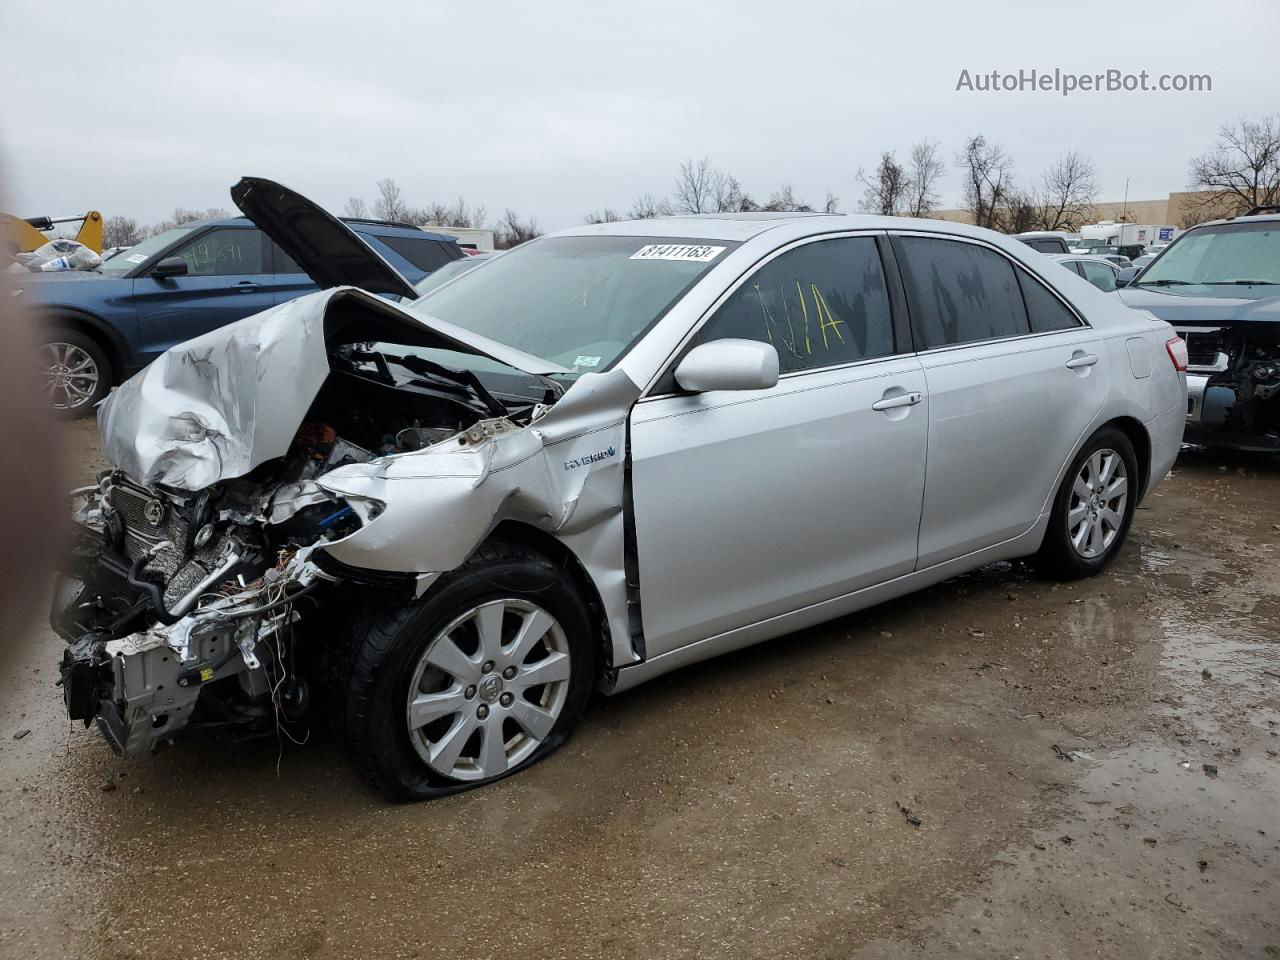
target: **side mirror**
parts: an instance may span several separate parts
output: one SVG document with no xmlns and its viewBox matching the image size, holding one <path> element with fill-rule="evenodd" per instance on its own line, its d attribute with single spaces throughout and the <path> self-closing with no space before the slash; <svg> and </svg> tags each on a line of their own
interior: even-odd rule
<svg viewBox="0 0 1280 960">
<path fill-rule="evenodd" d="M 697 393 L 718 390 L 753 390 L 766 389 L 776 385 L 779 375 L 779 361 L 777 351 L 772 345 L 758 341 L 741 339 L 722 339 L 698 345 L 682 359 L 675 371 L 675 380 L 682 389 Z"/>
<path fill-rule="evenodd" d="M 189 271 L 186 260 L 181 257 L 171 257 L 160 260 L 152 269 L 150 276 L 156 279 L 162 279 L 187 275 Z"/>
</svg>

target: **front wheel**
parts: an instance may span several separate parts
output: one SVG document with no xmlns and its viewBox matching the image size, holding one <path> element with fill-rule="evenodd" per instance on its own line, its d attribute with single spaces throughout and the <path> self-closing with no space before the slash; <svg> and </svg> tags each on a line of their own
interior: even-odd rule
<svg viewBox="0 0 1280 960">
<path fill-rule="evenodd" d="M 102 348 L 94 338 L 75 330 L 54 330 L 37 349 L 37 358 L 45 380 L 44 387 L 46 400 L 57 415 L 70 420 L 89 415 L 111 389 L 111 368 L 109 360 Z"/>
<path fill-rule="evenodd" d="M 1035 559 L 1036 565 L 1052 576 L 1066 580 L 1078 579 L 1098 574 L 1113 561 L 1124 541 L 1131 523 L 1141 483 L 1132 442 L 1121 430 L 1108 427 L 1097 432 L 1088 440 L 1069 468 L 1055 498 L 1044 543 Z"/>
<path fill-rule="evenodd" d="M 565 742 L 583 712 L 595 679 L 596 648 L 586 607 L 561 566 L 520 544 L 487 544 L 468 562 L 435 585 L 420 602 L 389 607 L 375 603 L 358 619 L 337 658 L 330 688 L 336 730 L 361 773 L 392 800 L 421 799 L 495 781 L 540 760 Z"/>
</svg>

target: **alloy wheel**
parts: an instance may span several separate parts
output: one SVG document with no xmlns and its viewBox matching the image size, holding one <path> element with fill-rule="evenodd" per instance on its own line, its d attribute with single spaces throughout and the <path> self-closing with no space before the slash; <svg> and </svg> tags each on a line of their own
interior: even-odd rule
<svg viewBox="0 0 1280 960">
<path fill-rule="evenodd" d="M 40 352 L 42 364 L 45 374 L 45 394 L 53 409 L 66 410 L 76 409 L 91 401 L 98 389 L 101 375 L 98 365 L 90 354 L 77 345 L 63 342 L 53 342 L 42 345 Z"/>
<path fill-rule="evenodd" d="M 1114 450 L 1106 448 L 1094 451 L 1084 462 L 1073 484 L 1067 515 L 1067 530 L 1072 546 L 1079 555 L 1086 559 L 1096 559 L 1107 553 L 1115 542 L 1123 526 L 1128 494 L 1127 472 L 1123 458 Z"/>
<path fill-rule="evenodd" d="M 563 628 L 549 613 L 532 602 L 511 598 L 479 604 L 454 620 L 433 638 L 411 674 L 405 715 L 411 741 L 420 758 L 437 774 L 457 780 L 479 780 L 497 777 L 529 757 L 550 734 L 564 708 L 572 669 L 569 645 Z"/>
</svg>

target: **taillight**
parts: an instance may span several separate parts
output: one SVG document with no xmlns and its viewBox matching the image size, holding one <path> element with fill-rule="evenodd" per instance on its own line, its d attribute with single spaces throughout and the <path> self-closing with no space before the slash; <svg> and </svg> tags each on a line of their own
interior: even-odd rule
<svg viewBox="0 0 1280 960">
<path fill-rule="evenodd" d="M 1186 372 L 1188 365 L 1188 350 L 1186 342 L 1182 337 L 1176 336 L 1166 341 L 1165 345 L 1168 355 L 1176 370 L 1180 372 Z"/>
</svg>

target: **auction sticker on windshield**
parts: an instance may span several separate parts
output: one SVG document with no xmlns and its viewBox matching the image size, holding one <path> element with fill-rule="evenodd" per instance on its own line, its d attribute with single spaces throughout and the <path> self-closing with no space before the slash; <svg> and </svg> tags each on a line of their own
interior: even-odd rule
<svg viewBox="0 0 1280 960">
<path fill-rule="evenodd" d="M 698 245 L 651 244 L 642 247 L 628 258 L 634 260 L 654 260 L 700 262 L 711 262 L 726 248 L 722 246 Z"/>
</svg>

